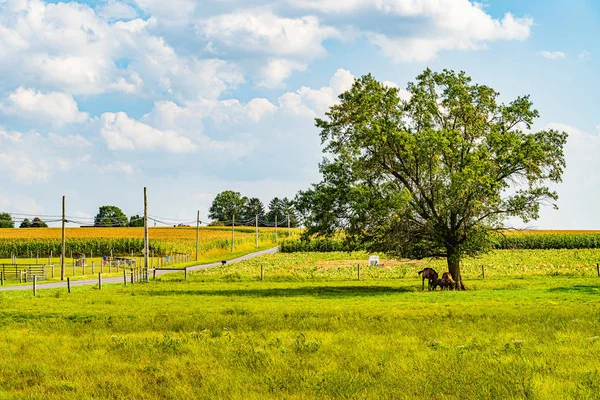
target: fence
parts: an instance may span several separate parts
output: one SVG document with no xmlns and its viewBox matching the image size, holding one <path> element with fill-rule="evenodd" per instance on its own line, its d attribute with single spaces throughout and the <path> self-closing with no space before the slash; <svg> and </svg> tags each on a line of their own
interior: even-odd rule
<svg viewBox="0 0 600 400">
<path fill-rule="evenodd" d="M 47 272 L 48 268 L 52 268 L 54 265 L 34 265 L 12 264 L 0 264 L 0 272 L 2 275 L 4 280 L 18 280 L 28 282 L 33 281 L 34 274 L 38 280 L 45 280 L 47 277 Z"/>
</svg>

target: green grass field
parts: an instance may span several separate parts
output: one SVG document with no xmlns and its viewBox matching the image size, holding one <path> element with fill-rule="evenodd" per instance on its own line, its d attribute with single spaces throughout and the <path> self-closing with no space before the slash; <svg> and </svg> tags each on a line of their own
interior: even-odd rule
<svg viewBox="0 0 600 400">
<path fill-rule="evenodd" d="M 179 273 L 154 282 L 130 286 L 106 285 L 101 292 L 93 287 L 75 288 L 69 296 L 65 290 L 40 290 L 35 299 L 30 292 L 0 293 L 0 322 L 2 326 L 0 369 L 0 398 L 245 398 L 458 398 L 465 399 L 496 398 L 565 398 L 598 399 L 600 384 L 600 278 L 586 272 L 544 275 L 515 268 L 485 279 L 467 274 L 467 292 L 422 292 L 416 271 L 401 265 L 379 271 L 407 270 L 403 275 L 378 276 L 366 269 L 362 281 L 357 281 L 351 266 L 364 255 L 332 253 L 323 261 L 321 255 L 299 253 L 295 255 L 278 254 L 189 275 L 186 282 Z M 265 281 L 259 281 L 259 265 L 265 265 Z M 330 275 L 314 275 L 321 268 Z"/>
</svg>

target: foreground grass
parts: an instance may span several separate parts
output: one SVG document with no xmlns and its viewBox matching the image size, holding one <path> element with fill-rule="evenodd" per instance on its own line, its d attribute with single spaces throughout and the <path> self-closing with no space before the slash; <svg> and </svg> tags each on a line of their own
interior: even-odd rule
<svg viewBox="0 0 600 400">
<path fill-rule="evenodd" d="M 40 291 L 36 299 L 29 293 L 0 293 L 0 323 L 2 327 L 0 370 L 0 398 L 255 398 L 474 398 L 597 398 L 600 388 L 600 280 L 585 276 L 521 276 L 471 280 L 469 292 L 421 292 L 417 277 L 355 281 L 278 282 L 274 281 L 205 282 L 207 275 L 195 272 L 188 281 L 160 281 L 125 287 L 107 285 L 101 292 L 91 288 L 76 288 L 70 296 L 63 290 Z M 244 263 L 229 268 L 245 268 Z"/>
</svg>

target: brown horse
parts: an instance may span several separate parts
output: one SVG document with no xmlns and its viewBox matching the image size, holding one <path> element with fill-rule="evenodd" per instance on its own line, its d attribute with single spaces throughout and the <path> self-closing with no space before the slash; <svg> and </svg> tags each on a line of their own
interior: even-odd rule
<svg viewBox="0 0 600 400">
<path fill-rule="evenodd" d="M 438 274 L 434 269 L 430 268 L 427 267 L 417 273 L 422 276 L 422 290 L 424 290 L 424 282 L 426 278 L 428 281 L 428 290 L 435 290 L 438 280 L 439 275 Z"/>
<path fill-rule="evenodd" d="M 442 276 L 442 279 L 437 280 L 437 285 L 440 286 L 441 290 L 447 289 L 448 290 L 455 289 L 456 287 L 456 283 L 449 272 L 444 272 Z"/>
</svg>

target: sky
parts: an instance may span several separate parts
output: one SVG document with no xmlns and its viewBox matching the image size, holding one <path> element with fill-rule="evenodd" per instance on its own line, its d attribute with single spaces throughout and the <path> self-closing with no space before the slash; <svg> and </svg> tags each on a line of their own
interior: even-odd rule
<svg viewBox="0 0 600 400">
<path fill-rule="evenodd" d="M 62 195 L 66 196 L 67 216 L 91 219 L 101 205 L 118 205 L 128 216 L 143 210 L 143 186 L 148 188 L 149 214 L 171 220 L 194 220 L 198 209 L 204 221 L 214 195 L 228 188 L 267 202 L 274 197 L 292 196 L 319 180 L 318 163 L 322 157 L 319 132 L 313 124 L 359 76 L 372 72 L 376 79 L 404 87 L 426 68 L 463 70 L 478 83 L 493 87 L 505 102 L 528 93 L 540 114 L 533 130 L 555 128 L 570 134 L 565 151 L 567 164 L 562 183 L 553 187 L 559 193 L 558 209 L 542 208 L 540 219 L 526 226 L 543 229 L 600 229 L 600 214 L 595 210 L 600 196 L 600 116 L 598 112 L 600 85 L 600 3 L 589 0 L 546 0 L 473 2 L 466 0 L 127 0 L 60 2 L 31 0 L 0 0 L 0 211 L 37 215 L 60 215 Z"/>
</svg>

